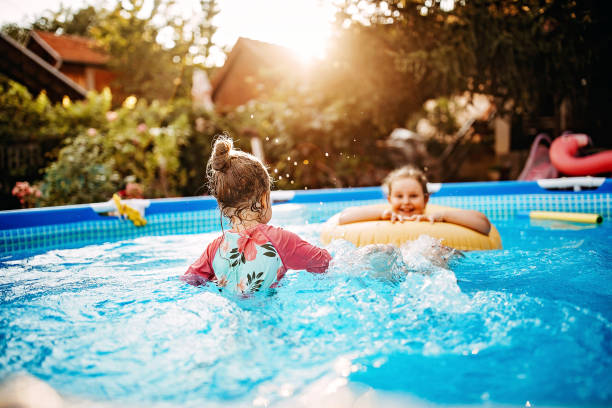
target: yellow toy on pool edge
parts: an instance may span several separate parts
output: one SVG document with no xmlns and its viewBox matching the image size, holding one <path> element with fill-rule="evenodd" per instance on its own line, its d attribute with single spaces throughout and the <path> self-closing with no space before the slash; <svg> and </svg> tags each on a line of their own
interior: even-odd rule
<svg viewBox="0 0 612 408">
<path fill-rule="evenodd" d="M 463 226 L 455 224 L 442 222 L 411 221 L 397 222 L 393 223 L 389 220 L 366 221 L 350 223 L 341 225 L 338 222 L 340 214 L 338 213 L 328 220 L 323 226 L 320 238 L 325 245 L 336 239 L 344 239 L 359 247 L 371 244 L 393 244 L 399 246 L 407 241 L 415 241 L 421 234 L 440 239 L 442 244 L 459 250 L 489 250 L 502 248 L 501 238 L 496 228 L 492 224 L 488 236 Z M 425 211 L 425 215 L 439 211 L 448 210 L 453 208 L 428 204 Z M 386 203 L 379 207 L 384 209 Z"/>
<path fill-rule="evenodd" d="M 113 194 L 113 200 L 115 204 L 120 215 L 125 217 L 131 221 L 132 221 L 135 226 L 144 226 L 147 222 L 137 210 L 123 203 L 122 202 L 118 194 Z"/>
</svg>

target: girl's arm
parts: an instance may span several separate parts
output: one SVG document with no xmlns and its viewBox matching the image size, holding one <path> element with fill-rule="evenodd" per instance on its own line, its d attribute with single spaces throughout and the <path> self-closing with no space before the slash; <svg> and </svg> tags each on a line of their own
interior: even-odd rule
<svg viewBox="0 0 612 408">
<path fill-rule="evenodd" d="M 391 213 L 390 208 L 386 207 L 382 207 L 378 204 L 373 206 L 366 206 L 350 207 L 343 210 L 340 214 L 338 222 L 341 225 L 355 222 L 368 221 L 373 221 L 386 219 L 390 219 Z"/>
<path fill-rule="evenodd" d="M 454 209 L 437 212 L 430 215 L 414 215 L 407 217 L 397 216 L 396 214 L 392 214 L 389 206 L 374 205 L 370 206 L 352 207 L 347 208 L 340 213 L 338 223 L 341 225 L 355 222 L 366 221 L 386 220 L 397 221 L 413 221 L 428 220 L 432 222 L 447 222 L 463 226 L 474 230 L 483 234 L 488 235 L 491 228 L 490 222 L 484 214 L 478 211 L 472 210 Z"/>
<path fill-rule="evenodd" d="M 209 244 L 203 253 L 187 270 L 184 275 L 182 275 L 180 279 L 192 285 L 197 286 L 201 285 L 216 278 L 212 265 L 212 261 L 223 239 L 223 235 Z"/>
<path fill-rule="evenodd" d="M 491 227 L 490 221 L 488 219 L 483 213 L 473 210 L 454 209 L 452 210 L 447 210 L 434 213 L 430 215 L 414 216 L 408 218 L 407 220 L 417 219 L 415 220 L 428 219 L 434 222 L 439 221 L 451 223 L 463 226 L 474 230 L 483 234 L 488 235 L 490 231 Z"/>
<path fill-rule="evenodd" d="M 266 236 L 277 250 L 285 267 L 289 269 L 294 269 L 299 270 L 303 269 L 313 273 L 324 273 L 328 268 L 329 263 L 331 260 L 331 256 L 327 250 L 315 246 L 303 240 L 295 233 L 277 227 L 267 226 L 263 230 Z"/>
</svg>

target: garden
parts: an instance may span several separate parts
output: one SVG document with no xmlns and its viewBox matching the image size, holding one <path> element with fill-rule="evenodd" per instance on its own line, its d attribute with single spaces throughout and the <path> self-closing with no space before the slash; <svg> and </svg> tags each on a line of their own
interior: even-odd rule
<svg viewBox="0 0 612 408">
<path fill-rule="evenodd" d="M 76 10 L 64 8 L 53 14 L 44 14 L 29 27 L 6 24 L 1 31 L 24 43 L 30 29 L 95 38 L 111 56 L 110 67 L 119 73 L 110 88 L 90 92 L 85 100 L 51 101 L 44 92 L 34 96 L 23 86 L 0 73 L 0 139 L 2 143 L 2 209 L 22 208 L 105 201 L 131 183 L 139 184 L 143 196 L 149 198 L 206 195 L 205 166 L 215 136 L 224 133 L 232 135 L 241 149 L 250 151 L 253 135 L 262 142 L 266 163 L 274 177 L 276 189 L 306 189 L 376 185 L 396 163 L 385 141 L 395 128 L 417 130 L 417 124 L 426 119 L 434 130 L 424 137 L 429 156 L 441 157 L 452 142 L 472 154 L 459 157 L 468 164 L 491 156 L 482 178 L 499 164 L 492 152 L 493 138 L 490 124 L 482 123 L 459 141 L 455 136 L 462 126 L 460 107 L 452 103 L 457 95 L 486 94 L 498 115 L 512 115 L 514 149 L 525 149 L 540 128 L 530 125 L 533 118 L 547 116 L 557 120 L 551 131 L 561 131 L 561 125 L 591 134 L 597 145 L 608 146 L 609 117 L 603 113 L 609 81 L 603 60 L 605 44 L 598 40 L 609 18 L 604 5 L 586 5 L 568 1 L 457 2 L 450 10 L 443 2 L 419 1 L 349 2 L 337 8 L 334 31 L 325 58 L 310 66 L 307 73 L 288 78 L 263 96 L 229 110 L 207 109 L 195 103 L 191 96 L 193 72 L 200 69 L 212 78 L 220 68 L 209 60 L 216 46 L 214 19 L 219 6 L 215 0 L 201 1 L 201 14 L 183 20 L 171 14 L 171 1 L 160 1 L 152 11 L 143 14 L 143 1 L 129 0 L 105 11 L 91 6 Z M 433 160 L 428 171 L 433 181 L 459 181 L 469 179 L 452 160 Z M 571 123 L 559 123 L 560 111 L 570 100 Z M 162 29 L 171 32 L 172 46 L 155 41 Z"/>
</svg>

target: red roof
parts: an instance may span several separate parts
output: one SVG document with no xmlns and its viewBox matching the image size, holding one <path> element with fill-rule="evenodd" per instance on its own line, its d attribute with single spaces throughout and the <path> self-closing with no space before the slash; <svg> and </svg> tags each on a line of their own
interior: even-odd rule
<svg viewBox="0 0 612 408">
<path fill-rule="evenodd" d="M 253 58 L 241 63 L 254 64 L 250 68 L 255 76 L 261 68 L 268 67 L 284 68 L 295 74 L 298 70 L 299 62 L 295 54 L 289 49 L 285 47 L 243 37 L 239 37 L 222 67 L 216 71 L 210 82 L 213 89 L 212 96 L 213 101 L 216 101 L 218 94 L 223 86 L 225 81 L 235 73 L 235 65 L 237 64 L 241 54 L 249 54 Z M 253 97 L 249 92 L 245 92 L 245 98 Z M 238 81 L 243 81 L 243 78 L 239 78 Z"/>
<path fill-rule="evenodd" d="M 33 31 L 33 37 L 37 40 L 41 40 L 49 46 L 54 51 L 59 55 L 64 62 L 91 64 L 100 65 L 107 63 L 109 59 L 108 55 L 96 48 L 96 44 L 94 40 L 79 36 L 65 35 L 56 35 L 48 32 L 38 31 Z"/>
</svg>

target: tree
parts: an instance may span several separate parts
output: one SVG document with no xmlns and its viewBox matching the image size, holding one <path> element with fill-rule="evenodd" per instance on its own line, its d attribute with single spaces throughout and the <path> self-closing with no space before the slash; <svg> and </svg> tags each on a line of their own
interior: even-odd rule
<svg viewBox="0 0 612 408">
<path fill-rule="evenodd" d="M 212 37 L 216 29 L 211 20 L 218 11 L 216 0 L 201 0 L 198 7 L 186 17 L 176 10 L 176 2 L 172 0 L 158 0 L 153 2 L 150 12 L 144 7 L 148 5 L 142 0 L 126 0 L 119 3 L 92 28 L 91 32 L 113 57 L 111 64 L 118 74 L 115 91 L 120 96 L 134 95 L 150 99 L 170 99 L 180 96 L 189 96 L 192 68 L 196 66 L 206 69 L 205 62 L 213 45 Z"/>
<path fill-rule="evenodd" d="M 47 14 L 40 17 L 32 24 L 31 29 L 56 33 L 57 34 L 63 34 L 85 36 L 90 36 L 89 29 L 97 23 L 99 13 L 92 5 L 75 11 L 71 8 L 61 5 L 59 11 L 48 11 Z"/>
<path fill-rule="evenodd" d="M 610 2 L 579 2 L 571 0 L 476 0 L 462 1 L 418 0 L 358 1 L 348 0 L 340 14 L 339 23 L 378 39 L 382 52 L 393 57 L 394 64 L 404 77 L 403 84 L 414 83 L 415 97 L 421 102 L 432 95 L 449 95 L 466 91 L 486 93 L 496 97 L 500 108 L 504 106 L 505 101 L 512 100 L 514 112 L 536 114 L 549 99 L 557 109 L 566 97 L 572 102 L 574 113 L 574 126 L 584 129 L 610 130 L 610 115 L 603 115 L 603 107 L 609 106 L 610 66 L 605 57 L 610 54 L 609 38 Z"/>
<path fill-rule="evenodd" d="M 84 36 L 89 36 L 89 30 L 96 22 L 98 16 L 98 12 L 94 7 L 90 6 L 75 11 L 60 4 L 60 9 L 56 11 L 47 10 L 40 16 L 28 27 L 22 27 L 14 23 L 4 24 L 0 30 L 14 39 L 23 44 L 27 40 L 30 30 L 35 30 L 51 32 L 58 34 L 64 34 Z"/>
<path fill-rule="evenodd" d="M 116 102 L 120 102 L 130 94 L 140 98 L 168 100 L 178 97 L 190 96 L 192 68 L 198 67 L 209 72 L 212 68 L 210 61 L 211 50 L 218 46 L 212 41 L 216 28 L 211 21 L 219 11 L 217 0 L 201 0 L 190 10 L 185 11 L 176 0 L 156 0 L 152 2 L 141 0 L 121 0 L 110 10 L 90 6 L 74 11 L 69 8 L 61 7 L 57 12 L 47 11 L 26 30 L 14 24 L 4 25 L 1 30 L 23 43 L 27 38 L 30 29 L 95 38 L 112 57 L 109 64 L 118 73 L 113 87 Z"/>
</svg>

